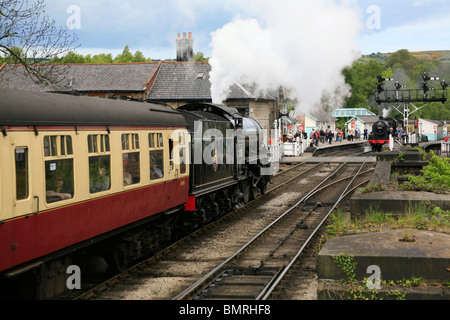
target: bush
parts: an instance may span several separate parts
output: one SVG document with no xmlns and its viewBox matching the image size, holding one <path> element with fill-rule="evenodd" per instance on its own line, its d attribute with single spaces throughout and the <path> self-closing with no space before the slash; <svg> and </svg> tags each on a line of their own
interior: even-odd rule
<svg viewBox="0 0 450 320">
<path fill-rule="evenodd" d="M 399 187 L 402 189 L 407 190 L 426 191 L 440 193 L 445 193 L 450 191 L 450 158 L 440 158 L 431 151 L 430 153 L 432 156 L 425 168 L 421 170 L 422 175 L 417 176 L 411 175 L 407 175 L 408 180 Z"/>
</svg>

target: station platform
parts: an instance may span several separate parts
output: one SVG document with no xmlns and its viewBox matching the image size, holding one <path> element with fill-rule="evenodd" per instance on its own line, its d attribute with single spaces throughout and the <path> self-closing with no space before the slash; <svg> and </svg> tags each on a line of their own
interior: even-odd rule
<svg viewBox="0 0 450 320">
<path fill-rule="evenodd" d="M 288 164 L 304 162 L 305 163 L 313 163 L 328 162 L 343 163 L 351 159 L 351 162 L 357 163 L 365 161 L 374 163 L 378 161 L 375 155 L 366 159 L 368 157 L 339 157 L 331 155 L 335 152 L 360 148 L 370 152 L 371 148 L 367 141 L 360 139 L 360 140 L 336 142 L 334 140 L 331 145 L 327 142 L 323 143 L 319 142 L 318 147 L 309 147 L 299 156 L 282 156 L 280 162 L 282 164 Z M 428 152 L 431 150 L 438 150 L 441 145 L 440 141 L 419 143 L 418 146 Z M 395 142 L 393 151 L 397 151 L 404 147 Z"/>
<path fill-rule="evenodd" d="M 355 264 L 354 273 L 356 280 L 363 281 L 369 278 L 375 280 L 376 276 L 386 283 L 378 288 L 377 299 L 394 300 L 401 294 L 407 300 L 450 300 L 450 289 L 445 284 L 449 279 L 450 253 L 450 234 L 447 234 L 425 230 L 407 229 L 397 229 L 337 237 L 327 241 L 318 256 L 318 299 L 334 299 L 351 298 L 347 293 L 348 288 L 341 280 L 347 280 L 347 276 L 341 268 L 339 262 L 333 257 L 352 257 Z M 417 286 L 407 285 L 406 281 L 412 281 L 420 278 L 421 283 Z M 369 292 L 367 282 L 363 284 L 365 291 Z M 368 285 L 373 285 L 376 281 L 372 281 Z M 402 282 L 404 285 L 394 285 Z M 331 291 L 335 296 L 330 296 Z"/>
<path fill-rule="evenodd" d="M 450 300 L 450 289 L 446 284 L 450 279 L 450 234 L 425 230 L 409 229 L 391 229 L 387 227 L 378 230 L 354 230 L 356 234 L 342 236 L 327 240 L 319 253 L 318 260 L 318 300 L 335 299 L 351 299 L 360 298 L 363 291 L 370 292 L 366 286 L 362 285 L 363 289 L 352 297 L 349 293 L 349 286 L 343 284 L 342 280 L 346 280 L 346 276 L 339 266 L 335 257 L 342 256 L 351 257 L 356 264 L 355 272 L 357 279 L 361 281 L 374 275 L 373 266 L 377 268 L 383 281 L 410 282 L 418 278 L 422 279 L 423 283 L 416 287 L 410 286 L 394 285 L 381 287 L 376 293 L 377 297 L 371 296 L 367 298 L 394 300 L 400 297 L 409 300 Z M 350 199 L 350 217 L 364 214 L 370 208 L 393 215 L 398 215 L 409 212 L 417 206 L 426 203 L 437 206 L 444 210 L 450 210 L 450 197 L 446 194 L 436 194 L 431 192 L 390 190 L 364 193 L 357 190 Z M 405 148 L 397 143 L 393 151 L 378 153 L 375 157 L 376 167 L 369 185 L 389 185 L 393 172 L 407 173 L 419 170 L 426 165 L 421 153 L 417 149 Z M 439 148 L 441 142 L 426 142 L 418 146 L 427 151 Z M 318 159 L 329 160 L 327 156 L 318 157 L 313 153 L 305 153 L 301 158 Z M 403 161 L 398 161 L 399 151 L 403 152 Z"/>
<path fill-rule="evenodd" d="M 328 142 L 324 143 L 319 143 L 318 147 L 308 147 L 304 153 L 298 157 L 294 156 L 283 156 L 280 162 L 281 164 L 302 163 L 300 162 L 309 163 L 317 163 L 326 162 L 343 163 L 349 161 L 357 163 L 365 161 L 372 162 L 376 162 L 376 158 L 375 156 L 367 158 L 368 157 L 348 157 L 344 156 L 339 157 L 331 155 L 335 152 L 354 149 L 363 148 L 367 150 L 371 150 L 370 145 L 366 141 L 362 140 L 350 141 L 345 140 L 341 142 L 334 142 L 330 145 Z"/>
</svg>

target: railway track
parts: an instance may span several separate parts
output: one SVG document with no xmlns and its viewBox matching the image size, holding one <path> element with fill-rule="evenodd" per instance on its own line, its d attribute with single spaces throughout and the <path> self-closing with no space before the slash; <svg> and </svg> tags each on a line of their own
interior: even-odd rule
<svg viewBox="0 0 450 320">
<path fill-rule="evenodd" d="M 299 243 L 305 243 L 302 253 L 313 237 L 307 232 L 320 229 L 330 212 L 330 204 L 321 200 L 320 195 L 327 190 L 346 190 L 350 188 L 341 186 L 361 175 L 369 175 L 371 171 L 349 163 L 340 166 L 333 163 L 320 163 L 318 164 L 299 164 L 277 176 L 265 195 L 221 219 L 174 244 L 150 259 L 103 283 L 77 297 L 77 299 L 212 299 L 265 299 L 279 296 L 281 280 L 277 280 L 281 274 L 285 280 L 296 269 L 288 266 L 296 264 L 290 261 L 297 256 Z M 337 193 L 336 206 L 343 199 L 342 193 Z M 299 254 L 295 261 L 303 261 Z M 312 185 L 316 185 L 313 191 L 309 191 Z"/>
<path fill-rule="evenodd" d="M 326 184 L 328 180 L 332 180 L 345 165 L 339 167 L 310 192 L 287 210 L 231 256 L 178 295 L 173 300 L 192 299 L 257 299 L 267 299 L 280 284 L 301 254 L 305 248 L 331 213 L 343 198 L 348 189 L 356 178 L 360 175 L 363 163 L 355 174 L 337 180 L 330 184 Z M 330 210 L 317 203 L 308 209 L 308 201 L 331 186 L 345 181 L 351 178 L 351 182 L 347 185 L 342 193 L 329 192 L 328 197 L 338 197 L 332 200 L 336 202 Z M 300 243 L 300 250 L 294 252 Z"/>
</svg>

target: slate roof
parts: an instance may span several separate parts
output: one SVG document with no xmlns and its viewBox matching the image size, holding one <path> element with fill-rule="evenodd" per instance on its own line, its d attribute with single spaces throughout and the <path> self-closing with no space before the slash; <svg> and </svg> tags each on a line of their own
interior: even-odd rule
<svg viewBox="0 0 450 320">
<path fill-rule="evenodd" d="M 192 100 L 209 101 L 211 97 L 209 75 L 211 68 L 208 63 L 200 62 L 163 62 L 157 72 L 156 77 L 147 96 L 148 99 L 153 100 L 158 100 L 162 101 L 167 100 Z"/>
<path fill-rule="evenodd" d="M 443 126 L 445 121 L 446 120 L 435 120 L 424 118 L 420 119 L 423 121 L 425 121 L 431 123 L 438 126 Z"/>
<path fill-rule="evenodd" d="M 278 93 L 272 90 L 268 91 L 262 91 L 258 90 L 258 87 L 254 84 L 246 84 L 236 83 L 231 86 L 229 94 L 227 98 L 228 100 L 239 99 L 239 100 L 243 99 L 276 100 Z"/>
<path fill-rule="evenodd" d="M 145 91 L 144 86 L 158 66 L 158 62 L 151 62 L 147 63 L 109 64 L 64 64 L 55 66 L 63 68 L 65 75 L 57 91 L 68 92 L 73 90 L 77 90 L 81 92 L 115 92 L 128 92 Z M 34 83 L 26 74 L 23 65 L 4 65 L 0 72 L 0 86 L 10 88 L 38 91 L 55 91 L 53 87 Z"/>
<path fill-rule="evenodd" d="M 356 118 L 357 118 L 363 122 L 366 123 L 373 123 L 377 122 L 380 118 L 380 117 L 376 115 L 374 116 L 356 116 L 351 119 Z"/>
<path fill-rule="evenodd" d="M 166 101 L 195 101 L 212 102 L 210 77 L 211 65 L 206 62 L 175 62 L 162 61 L 158 62 L 113 64 L 70 64 L 50 65 L 49 67 L 64 69 L 64 77 L 57 88 L 34 83 L 25 73 L 23 65 L 10 65 L 6 64 L 0 67 L 0 87 L 38 91 L 47 91 L 70 92 L 75 90 L 82 93 L 95 92 L 143 92 L 148 89 L 147 98 L 151 100 Z M 277 93 L 258 93 L 256 86 L 248 84 L 240 84 L 234 83 L 230 89 L 228 100 L 276 100 Z"/>
<path fill-rule="evenodd" d="M 199 101 L 211 101 L 211 84 L 210 79 L 211 65 L 206 62 L 162 62 L 152 86 L 147 96 L 149 100 L 170 101 L 175 101 L 179 100 L 186 101 L 192 100 Z M 256 93 L 255 87 L 247 84 L 238 84 L 236 83 L 231 86 L 228 100 L 237 99 L 262 99 L 277 100 L 274 96 L 267 94 L 261 96 Z"/>
<path fill-rule="evenodd" d="M 326 121 L 337 121 L 338 119 L 329 114 L 319 107 L 317 107 L 312 111 L 307 114 L 315 119 L 315 120 L 323 122 Z"/>
</svg>

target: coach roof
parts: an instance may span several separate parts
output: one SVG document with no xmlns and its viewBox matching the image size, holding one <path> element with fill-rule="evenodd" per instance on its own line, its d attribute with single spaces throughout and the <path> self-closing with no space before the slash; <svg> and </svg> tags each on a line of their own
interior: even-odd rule
<svg viewBox="0 0 450 320">
<path fill-rule="evenodd" d="M 37 125 L 60 126 L 70 125 L 89 126 L 147 126 L 170 127 L 186 127 L 187 123 L 181 114 L 175 110 L 161 105 L 141 102 L 117 100 L 102 98 L 76 96 L 64 94 L 37 92 L 2 88 L 0 92 L 0 125 Z"/>
</svg>

